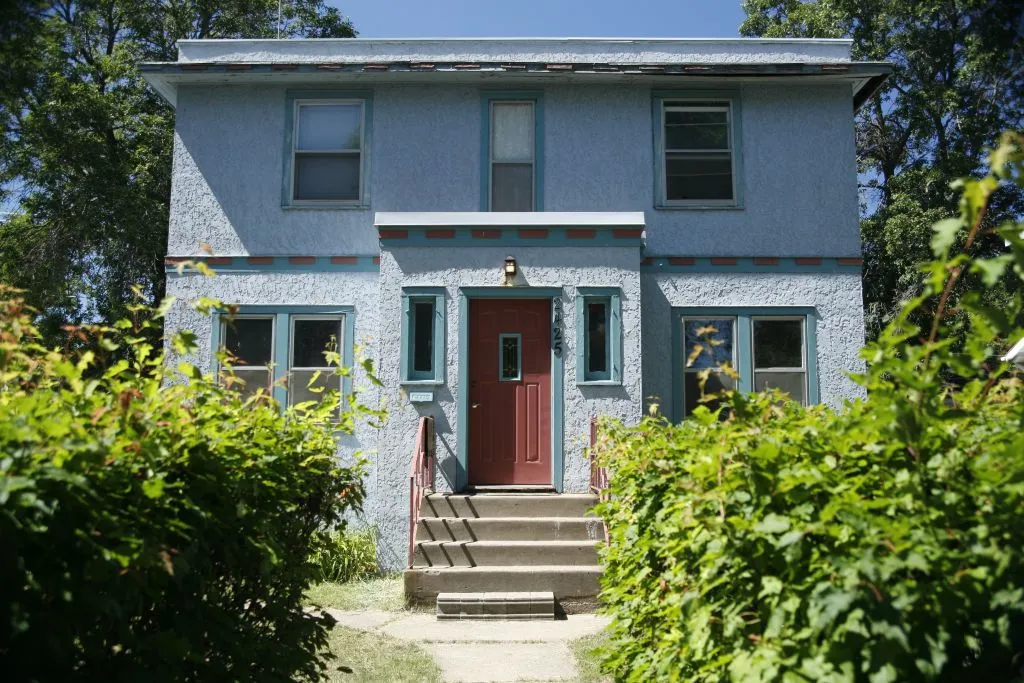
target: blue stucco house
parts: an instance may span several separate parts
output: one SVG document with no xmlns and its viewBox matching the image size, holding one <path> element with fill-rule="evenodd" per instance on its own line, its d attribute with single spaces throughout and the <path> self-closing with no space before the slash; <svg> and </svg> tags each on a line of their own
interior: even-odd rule
<svg viewBox="0 0 1024 683">
<path fill-rule="evenodd" d="M 860 391 L 846 374 L 859 369 L 863 332 L 854 114 L 890 72 L 888 64 L 852 62 L 848 40 L 528 39 L 350 40 L 181 40 L 178 62 L 142 65 L 146 80 L 176 107 L 167 290 L 180 299 L 166 319 L 170 329 L 192 329 L 206 351 L 194 360 L 215 371 L 213 350 L 225 345 L 237 355 L 249 391 L 266 386 L 283 403 L 309 399 L 308 379 L 325 363 L 320 349 L 333 336 L 348 362 L 359 352 L 375 359 L 382 389 L 354 379 L 367 401 L 384 403 L 391 414 L 382 430 L 363 428 L 339 448 L 371 453 L 366 519 L 379 528 L 381 564 L 456 576 L 462 590 L 484 588 L 516 568 L 585 566 L 592 576 L 592 519 L 544 538 L 529 516 L 558 521 L 586 509 L 590 472 L 587 448 L 591 416 L 610 415 L 636 422 L 652 403 L 677 420 L 697 405 L 697 370 L 727 360 L 739 371 L 739 388 L 781 387 L 798 401 L 836 405 Z M 436 467 L 427 486 L 439 495 L 409 504 L 410 460 L 421 416 L 434 417 Z M 202 295 L 241 305 L 234 322 L 200 317 L 184 303 Z M 721 344 L 689 368 L 685 361 L 709 322 Z M 175 263 L 204 258 L 220 274 L 215 279 L 175 272 Z M 491 491 L 506 497 L 448 497 L 442 494 Z M 500 524 L 449 522 L 485 518 L 488 504 Z M 420 517 L 413 553 L 409 553 L 410 518 Z"/>
</svg>

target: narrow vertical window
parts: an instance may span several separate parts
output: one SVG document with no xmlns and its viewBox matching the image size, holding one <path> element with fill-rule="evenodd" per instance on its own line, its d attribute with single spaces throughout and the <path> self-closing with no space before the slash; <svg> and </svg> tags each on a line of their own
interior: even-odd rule
<svg viewBox="0 0 1024 683">
<path fill-rule="evenodd" d="M 341 378 L 339 374 L 340 351 L 343 340 L 342 318 L 335 316 L 330 317 L 292 316 L 291 350 L 289 356 L 288 394 L 290 404 L 321 400 L 328 391 L 341 391 Z"/>
<path fill-rule="evenodd" d="M 521 357 L 521 334 L 499 334 L 499 381 L 518 381 L 522 379 Z"/>
<path fill-rule="evenodd" d="M 684 391 L 684 414 L 689 415 L 698 405 L 707 405 L 711 410 L 715 409 L 715 402 L 700 402 L 703 395 L 716 393 L 728 389 L 735 389 L 735 381 L 719 370 L 724 362 L 736 368 L 735 318 L 684 318 L 682 322 L 683 327 Z M 710 370 L 702 395 L 699 373 L 703 370 Z"/>
<path fill-rule="evenodd" d="M 754 390 L 759 391 L 770 389 L 778 389 L 789 395 L 795 402 L 806 403 L 807 383 L 806 358 L 804 335 L 805 322 L 803 318 L 754 318 L 752 322 L 753 348 Z"/>
<path fill-rule="evenodd" d="M 585 305 L 585 381 L 594 381 L 610 379 L 610 369 L 611 365 L 609 337 L 610 323 L 610 300 L 588 298 Z"/>
<path fill-rule="evenodd" d="M 293 142 L 292 198 L 297 201 L 323 201 L 358 202 L 361 196 L 363 117 L 363 103 L 358 101 L 327 101 L 323 102 L 298 102 L 295 106 Z"/>
<path fill-rule="evenodd" d="M 434 299 L 414 299 L 410 302 L 411 310 L 411 333 L 409 337 L 411 365 L 410 379 L 432 379 L 435 375 L 434 361 L 435 311 Z"/>
<path fill-rule="evenodd" d="M 222 380 L 245 397 L 254 395 L 260 390 L 269 392 L 272 376 L 271 368 L 273 355 L 274 327 L 274 319 L 269 317 L 238 317 L 223 320 L 221 337 L 224 341 L 224 348 L 229 356 L 230 373 L 222 373 Z"/>
<path fill-rule="evenodd" d="M 729 102 L 711 102 L 666 103 L 663 107 L 664 135 L 664 184 L 666 201 L 697 201 L 728 202 L 734 200 L 733 163 L 733 143 L 731 131 L 731 108 Z"/>
<path fill-rule="evenodd" d="M 500 212 L 518 211 L 522 212 L 533 211 L 535 207 L 534 188 L 535 160 L 535 103 L 531 101 L 506 102 L 496 101 L 491 103 L 490 142 L 490 210 Z"/>
</svg>

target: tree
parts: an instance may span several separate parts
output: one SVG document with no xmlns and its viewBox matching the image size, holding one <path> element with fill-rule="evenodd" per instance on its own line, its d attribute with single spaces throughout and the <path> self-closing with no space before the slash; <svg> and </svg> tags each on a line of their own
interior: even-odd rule
<svg viewBox="0 0 1024 683">
<path fill-rule="evenodd" d="M 64 326 L 90 321 L 112 321 L 124 317 L 138 289 L 148 303 L 161 300 L 164 290 L 163 256 L 166 250 L 174 111 L 143 83 L 137 65 L 143 61 L 174 61 L 179 38 L 354 37 L 354 27 L 337 9 L 326 7 L 323 0 L 289 0 L 280 7 L 275 0 L 21 0 L 0 12 L 0 186 L 16 210 L 0 224 L 0 279 L 25 290 L 27 303 L 40 311 L 39 327 L 49 342 L 62 339 Z"/>
<path fill-rule="evenodd" d="M 1000 131 L 1024 127 L 1024 1 L 1012 0 L 744 0 L 747 17 L 740 30 L 745 36 L 853 38 L 853 58 L 893 62 L 894 71 L 879 93 L 863 106 L 857 118 L 858 160 L 862 181 L 862 238 L 864 253 L 864 296 L 869 336 L 873 337 L 897 314 L 901 302 L 920 292 L 922 279 L 918 266 L 931 258 L 929 225 L 956 212 L 959 194 L 950 184 L 954 179 L 978 173 L 984 167 L 985 149 L 995 146 Z M 1005 187 L 990 202 L 986 222 L 991 226 L 1024 214 L 1024 192 L 1018 187 Z M 1020 282 L 1006 277 L 999 286 L 985 291 L 991 305 L 1001 305 L 1022 288 Z M 978 255 L 990 255 L 1004 250 L 1003 242 L 990 234 L 974 246 Z M 959 286 L 970 286 L 970 277 Z"/>
</svg>

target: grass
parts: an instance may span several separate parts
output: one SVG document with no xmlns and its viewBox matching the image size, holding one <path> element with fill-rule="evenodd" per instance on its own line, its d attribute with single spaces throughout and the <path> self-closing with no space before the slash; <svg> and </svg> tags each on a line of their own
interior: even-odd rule
<svg viewBox="0 0 1024 683">
<path fill-rule="evenodd" d="M 331 632 L 329 648 L 336 658 L 327 661 L 328 680 L 332 683 L 348 682 L 359 683 L 393 682 L 428 683 L 441 680 L 439 668 L 428 654 L 416 646 L 380 634 L 362 632 L 337 625 Z"/>
<path fill-rule="evenodd" d="M 376 610 L 392 612 L 405 611 L 404 590 L 401 575 L 386 576 L 362 579 L 343 583 L 326 582 L 314 585 L 306 593 L 307 603 L 318 606 L 348 611 L 365 610 Z"/>
<path fill-rule="evenodd" d="M 612 677 L 601 673 L 600 668 L 601 657 L 596 650 L 607 644 L 607 635 L 603 632 L 581 638 L 570 643 L 570 648 L 575 659 L 579 683 L 606 683 L 612 681 Z"/>
</svg>

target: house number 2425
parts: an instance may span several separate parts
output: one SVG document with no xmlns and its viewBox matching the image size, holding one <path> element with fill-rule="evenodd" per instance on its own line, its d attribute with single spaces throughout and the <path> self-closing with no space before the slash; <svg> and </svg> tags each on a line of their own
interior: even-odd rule
<svg viewBox="0 0 1024 683">
<path fill-rule="evenodd" d="M 552 345 L 553 351 L 556 357 L 561 357 L 563 348 L 563 321 L 561 309 L 556 303 L 553 307 Z"/>
</svg>

